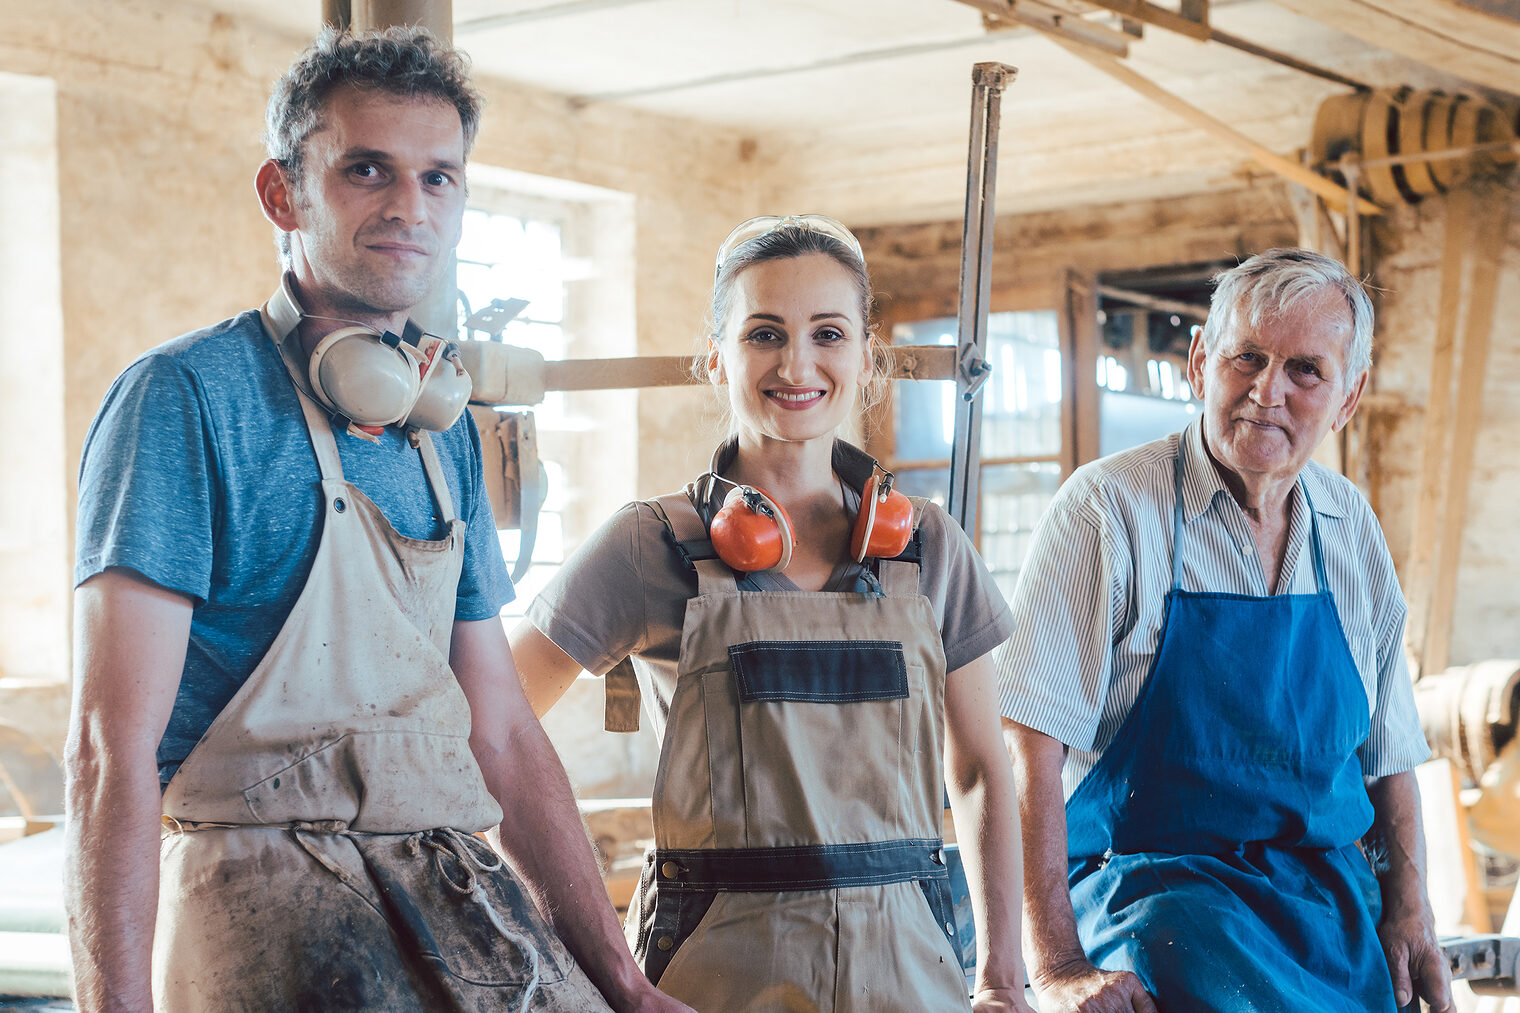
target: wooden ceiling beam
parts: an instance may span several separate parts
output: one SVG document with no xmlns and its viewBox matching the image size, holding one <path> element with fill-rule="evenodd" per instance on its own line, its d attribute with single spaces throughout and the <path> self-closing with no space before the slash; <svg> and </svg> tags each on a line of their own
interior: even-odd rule
<svg viewBox="0 0 1520 1013">
<path fill-rule="evenodd" d="M 1131 37 L 1116 29 L 1089 21 L 1060 6 L 1035 0 L 954 0 L 1001 21 L 1026 25 L 1037 29 L 1056 38 L 1092 48 L 1112 56 L 1123 57 L 1128 55 L 1128 47 Z"/>
<path fill-rule="evenodd" d="M 1063 38 L 1052 36 L 1053 41 L 1080 59 L 1217 138 L 1240 149 L 1260 165 L 1305 187 L 1339 208 L 1347 207 L 1349 195 L 1346 190 L 1331 180 L 1292 160 L 1274 152 L 1145 77 L 1112 57 Z M 1357 208 L 1362 214 L 1381 215 L 1384 209 L 1371 201 L 1357 196 Z"/>
<path fill-rule="evenodd" d="M 1144 0 L 1087 0 L 1096 6 L 1144 23 L 1185 35 L 1201 41 L 1208 41 L 1210 37 L 1207 0 L 1195 5 L 1197 17 L 1190 17 L 1185 13 L 1180 13 Z"/>
<path fill-rule="evenodd" d="M 1085 0 L 1085 2 L 1145 24 L 1171 31 L 1204 42 L 1212 41 L 1304 73 L 1360 90 L 1369 90 L 1371 86 L 1335 71 L 1312 64 L 1286 53 L 1265 47 L 1213 27 L 1208 20 L 1209 0 L 1185 0 L 1180 13 L 1145 0 Z"/>
</svg>

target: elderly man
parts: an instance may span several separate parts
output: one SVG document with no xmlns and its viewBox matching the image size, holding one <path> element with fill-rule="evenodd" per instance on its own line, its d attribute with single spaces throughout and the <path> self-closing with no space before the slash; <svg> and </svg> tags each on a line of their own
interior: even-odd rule
<svg viewBox="0 0 1520 1013">
<path fill-rule="evenodd" d="M 407 314 L 437 283 L 462 227 L 466 162 L 481 108 L 461 56 L 416 28 L 352 35 L 325 32 L 278 82 L 268 108 L 268 155 L 254 181 L 263 211 L 275 227 L 286 272 L 267 304 L 150 350 L 113 384 L 85 444 L 78 519 L 76 703 L 70 733 L 68 898 L 77 995 L 81 1010 L 585 1011 L 617 1008 L 691 1012 L 656 992 L 631 958 L 605 893 L 562 769 L 522 694 L 497 612 L 512 594 L 483 488 L 478 436 L 462 411 L 469 384 L 448 343 L 421 332 Z M 500 840 L 522 882 L 474 834 L 500 824 Z"/>
<path fill-rule="evenodd" d="M 1350 420 L 1366 383 L 1373 325 L 1369 297 L 1339 263 L 1306 250 L 1264 252 L 1218 276 L 1209 319 L 1189 348 L 1189 381 L 1204 403 L 1202 417 L 1182 433 L 1085 465 L 1065 484 L 1039 527 L 1013 603 L 1018 629 L 999 658 L 999 690 L 1005 732 L 1021 787 L 1029 956 L 1042 1010 L 1389 1013 L 1417 991 L 1442 1010 L 1451 1000 L 1427 899 L 1415 766 L 1427 756 L 1400 644 L 1406 610 L 1377 520 L 1350 482 L 1308 459 L 1318 443 Z"/>
</svg>

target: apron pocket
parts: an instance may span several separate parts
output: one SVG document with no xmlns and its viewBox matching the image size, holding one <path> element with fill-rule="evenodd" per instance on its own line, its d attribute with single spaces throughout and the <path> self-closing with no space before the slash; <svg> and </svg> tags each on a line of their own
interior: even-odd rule
<svg viewBox="0 0 1520 1013">
<path fill-rule="evenodd" d="M 906 699 L 910 693 L 902 643 L 894 641 L 761 641 L 735 645 L 728 648 L 742 703 L 785 701 L 835 703 Z"/>
<path fill-rule="evenodd" d="M 520 986 L 537 975 L 540 985 L 564 981 L 568 956 L 533 904 L 496 854 L 468 835 L 437 831 L 414 835 L 354 838 L 374 879 L 380 885 L 388 919 L 400 945 L 441 972 L 472 986 Z"/>
</svg>

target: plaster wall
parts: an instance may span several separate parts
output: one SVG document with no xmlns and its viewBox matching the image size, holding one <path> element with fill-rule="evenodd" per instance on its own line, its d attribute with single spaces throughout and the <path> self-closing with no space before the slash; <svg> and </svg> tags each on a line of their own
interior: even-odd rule
<svg viewBox="0 0 1520 1013">
<path fill-rule="evenodd" d="M 1285 193 L 1275 184 L 1254 189 L 1208 193 L 1186 198 L 1084 206 L 1055 211 L 999 215 L 994 226 L 992 288 L 1058 291 L 1069 271 L 1091 274 L 1204 262 L 1247 254 L 1295 240 L 1296 232 Z M 888 311 L 893 303 L 930 301 L 953 315 L 958 293 L 962 223 L 958 220 L 862 229 L 860 234 L 880 301 Z"/>
<path fill-rule="evenodd" d="M 1520 534 L 1516 531 L 1514 505 L 1520 495 L 1520 328 L 1520 190 L 1513 183 L 1507 193 L 1509 225 L 1499 269 L 1490 348 L 1482 389 L 1461 391 L 1462 398 L 1482 398 L 1465 516 L 1446 520 L 1463 526 L 1451 630 L 1450 665 L 1466 665 L 1483 659 L 1520 657 Z M 1375 378 L 1380 410 L 1376 418 L 1376 453 L 1371 470 L 1380 515 L 1396 565 L 1405 578 L 1419 490 L 1426 409 L 1431 400 L 1430 373 L 1440 295 L 1442 250 L 1447 220 L 1446 200 L 1429 198 L 1418 206 L 1397 209 L 1375 232 L 1375 277 L 1380 289 Z"/>
</svg>

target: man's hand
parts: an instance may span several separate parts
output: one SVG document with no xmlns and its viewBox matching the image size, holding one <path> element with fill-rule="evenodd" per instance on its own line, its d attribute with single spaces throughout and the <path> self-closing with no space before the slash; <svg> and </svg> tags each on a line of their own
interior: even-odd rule
<svg viewBox="0 0 1520 1013">
<path fill-rule="evenodd" d="M 1062 964 L 1041 975 L 1035 986 L 1042 1013 L 1157 1013 L 1157 1007 L 1138 977 L 1127 971 L 1104 971 L 1085 961 Z"/>
<path fill-rule="evenodd" d="M 1449 970 L 1436 938 L 1433 923 L 1433 915 L 1428 905 L 1422 902 L 1417 904 L 1401 904 L 1385 911 L 1378 928 L 1378 934 L 1390 972 L 1397 1005 L 1403 1007 L 1409 1004 L 1416 993 L 1424 1000 L 1434 1013 L 1443 1013 L 1452 1009 Z"/>
<path fill-rule="evenodd" d="M 1382 899 L 1382 913 L 1377 932 L 1386 958 L 1398 1006 L 1406 1006 L 1417 992 L 1437 1013 L 1451 1009 L 1449 970 L 1437 942 L 1425 884 L 1426 859 L 1417 781 L 1412 770 L 1367 781 L 1368 794 L 1374 810 L 1374 822 L 1364 842 L 1367 851 L 1378 857 L 1374 864 Z"/>
<path fill-rule="evenodd" d="M 1024 999 L 1023 989 L 981 988 L 972 997 L 972 1005 L 974 1013 L 1031 1013 L 1035 1013 Z"/>
<path fill-rule="evenodd" d="M 644 988 L 638 990 L 638 995 L 630 995 L 630 1001 L 626 1003 L 613 1003 L 614 1007 L 621 1013 L 697 1013 L 694 1009 L 656 989 L 653 985 L 649 985 L 646 979 Z"/>
</svg>

